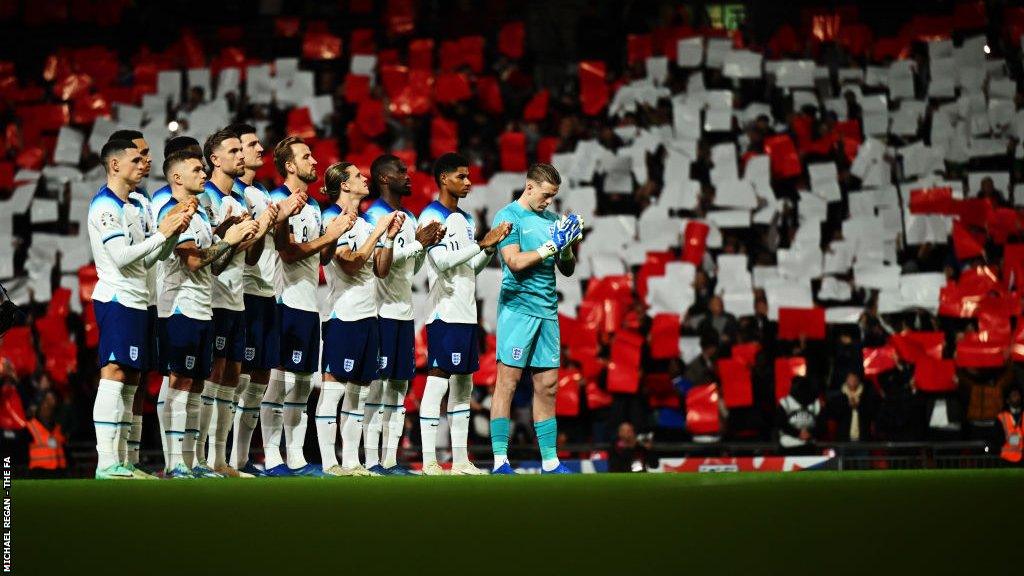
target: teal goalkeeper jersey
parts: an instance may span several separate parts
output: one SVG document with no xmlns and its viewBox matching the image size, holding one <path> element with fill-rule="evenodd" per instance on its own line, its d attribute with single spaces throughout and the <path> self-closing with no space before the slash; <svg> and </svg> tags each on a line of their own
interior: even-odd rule
<svg viewBox="0 0 1024 576">
<path fill-rule="evenodd" d="M 556 258 L 551 257 L 528 269 L 514 274 L 502 258 L 503 276 L 499 301 L 499 308 L 506 307 L 528 315 L 546 319 L 557 319 L 558 309 L 555 272 Z M 514 201 L 503 208 L 494 217 L 492 228 L 505 221 L 513 223 L 513 228 L 508 237 L 499 244 L 499 250 L 510 245 L 519 245 L 521 252 L 535 251 L 551 238 L 552 227 L 558 219 L 557 215 L 548 211 L 537 213 Z"/>
</svg>

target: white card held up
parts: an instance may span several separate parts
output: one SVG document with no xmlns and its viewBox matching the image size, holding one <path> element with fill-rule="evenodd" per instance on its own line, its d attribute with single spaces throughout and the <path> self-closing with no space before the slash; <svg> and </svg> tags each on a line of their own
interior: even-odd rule
<svg viewBox="0 0 1024 576">
<path fill-rule="evenodd" d="M 658 276 L 648 278 L 648 289 L 646 301 L 649 307 L 649 314 L 671 313 L 683 315 L 695 300 L 692 286 L 681 286 L 673 283 L 672 279 L 665 276 Z"/>
<path fill-rule="evenodd" d="M 619 255 L 615 254 L 603 253 L 605 254 L 595 254 L 590 256 L 591 272 L 592 276 L 596 278 L 625 274 L 627 270 L 626 264 L 624 263 Z"/>
<path fill-rule="evenodd" d="M 653 82 L 656 86 L 660 86 L 664 84 L 668 77 L 668 58 L 664 56 L 656 56 L 645 59 L 647 78 Z"/>
<path fill-rule="evenodd" d="M 724 63 L 726 55 L 732 50 L 732 40 L 728 38 L 709 38 L 707 41 L 706 66 L 711 69 L 721 69 Z"/>
<path fill-rule="evenodd" d="M 751 184 L 745 181 L 736 179 L 720 182 L 716 187 L 714 205 L 723 207 L 751 209 L 756 209 L 758 205 L 754 190 Z"/>
<path fill-rule="evenodd" d="M 854 282 L 859 288 L 885 289 L 899 291 L 900 269 L 899 265 L 879 266 L 876 265 L 864 267 L 858 266 L 854 267 Z"/>
<path fill-rule="evenodd" d="M 683 68 L 696 68 L 701 66 L 703 61 L 704 51 L 703 38 L 699 37 L 682 39 L 677 42 L 677 65 Z"/>
<path fill-rule="evenodd" d="M 822 273 L 822 252 L 815 246 L 802 246 L 795 248 L 777 250 L 778 269 L 783 277 L 794 279 L 807 279 L 820 277 Z"/>
<path fill-rule="evenodd" d="M 857 324 L 864 312 L 863 308 L 854 306 L 838 306 L 836 307 L 825 308 L 826 324 Z"/>
<path fill-rule="evenodd" d="M 755 265 L 752 270 L 753 282 L 754 287 L 760 289 L 764 289 L 769 285 L 777 284 L 782 282 L 782 278 L 776 266 L 763 266 Z"/>
<path fill-rule="evenodd" d="M 831 242 L 828 249 L 824 254 L 823 274 L 845 274 L 849 272 L 853 263 L 855 244 L 852 242 L 837 240 Z"/>
<path fill-rule="evenodd" d="M 736 228 L 748 228 L 751 224 L 751 213 L 747 210 L 718 210 L 710 211 L 707 215 L 708 221 L 721 229 Z"/>
<path fill-rule="evenodd" d="M 817 296 L 818 300 L 824 301 L 847 302 L 852 298 L 852 288 L 848 282 L 837 279 L 831 276 L 825 276 L 822 280 Z"/>
<path fill-rule="evenodd" d="M 220 70 L 218 77 L 216 97 L 221 99 L 231 92 L 238 92 L 240 85 L 241 72 L 239 68 L 233 67 L 228 67 Z"/>
<path fill-rule="evenodd" d="M 725 293 L 722 297 L 724 310 L 738 318 L 746 316 L 752 316 L 755 314 L 754 301 L 754 296 L 752 292 L 749 291 L 745 292 L 733 292 Z"/>
<path fill-rule="evenodd" d="M 915 307 L 925 308 L 934 311 L 938 308 L 940 291 L 947 283 L 944 273 L 936 273 L 921 273 L 903 274 L 900 278 L 900 293 L 904 301 Z"/>
<path fill-rule="evenodd" d="M 779 307 L 792 308 L 812 308 L 814 305 L 811 287 L 810 279 L 799 280 L 793 279 L 781 284 L 768 286 L 765 291 L 769 309 L 768 314 L 770 320 L 778 320 L 778 311 Z"/>
<path fill-rule="evenodd" d="M 779 62 L 775 72 L 777 86 L 784 88 L 813 88 L 814 84 L 814 77 L 815 65 L 812 60 L 785 60 Z"/>
<path fill-rule="evenodd" d="M 85 139 L 82 133 L 75 129 L 68 126 L 62 126 L 59 131 L 53 154 L 53 162 L 59 164 L 78 165 L 81 159 Z"/>
<path fill-rule="evenodd" d="M 723 67 L 723 76 L 731 78 L 746 79 L 753 79 L 760 78 L 762 74 L 762 54 L 746 50 L 732 50 L 725 57 Z"/>
</svg>

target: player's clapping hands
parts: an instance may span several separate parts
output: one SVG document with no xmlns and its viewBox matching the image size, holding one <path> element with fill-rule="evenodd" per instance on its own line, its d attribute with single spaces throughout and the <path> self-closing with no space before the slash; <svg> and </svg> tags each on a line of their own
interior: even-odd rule
<svg viewBox="0 0 1024 576">
<path fill-rule="evenodd" d="M 437 221 L 432 221 L 419 229 L 416 233 L 416 239 L 419 244 L 425 247 L 432 246 L 440 242 L 444 237 L 446 229 Z"/>
<path fill-rule="evenodd" d="M 225 233 L 224 240 L 233 246 L 251 238 L 256 234 L 259 228 L 259 223 L 251 218 L 246 218 L 241 221 L 232 225 Z"/>
<path fill-rule="evenodd" d="M 481 248 L 486 249 L 494 247 L 511 233 L 512 229 L 512 222 L 502 222 L 490 230 L 478 244 Z"/>
<path fill-rule="evenodd" d="M 261 230 L 266 230 L 277 221 L 281 208 L 276 204 L 270 204 L 263 212 L 257 220 Z"/>
<path fill-rule="evenodd" d="M 188 226 L 190 221 L 191 215 L 184 211 L 167 215 L 160 223 L 158 227 L 159 232 L 165 237 L 169 238 L 174 235 L 179 234 L 185 230 Z"/>
<path fill-rule="evenodd" d="M 395 211 L 391 222 L 387 230 L 387 238 L 392 241 L 400 232 L 406 218 L 406 213 Z"/>
<path fill-rule="evenodd" d="M 354 224 L 357 215 L 353 213 L 343 213 L 329 222 L 325 228 L 325 235 L 336 240 L 351 229 Z"/>
<path fill-rule="evenodd" d="M 305 193 L 293 193 L 283 200 L 277 203 L 278 210 L 277 222 L 282 222 L 291 216 L 298 214 L 304 207 L 308 201 L 308 195 Z"/>
</svg>

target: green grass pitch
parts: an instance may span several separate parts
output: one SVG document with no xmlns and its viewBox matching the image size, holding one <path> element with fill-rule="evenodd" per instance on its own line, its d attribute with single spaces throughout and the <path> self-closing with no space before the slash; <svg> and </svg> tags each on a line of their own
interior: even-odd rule
<svg viewBox="0 0 1024 576">
<path fill-rule="evenodd" d="M 361 573 L 688 574 L 978 574 L 1001 566 L 1020 568 L 1023 551 L 1024 469 L 1006 470 L 626 475 L 484 477 L 208 480 L 147 482 L 49 481 L 13 481 L 13 574 L 356 574 Z"/>
</svg>

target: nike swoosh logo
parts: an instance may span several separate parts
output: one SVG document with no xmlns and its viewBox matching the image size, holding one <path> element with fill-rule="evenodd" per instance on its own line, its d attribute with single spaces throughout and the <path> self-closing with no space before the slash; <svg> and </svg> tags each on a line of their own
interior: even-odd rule
<svg viewBox="0 0 1024 576">
<path fill-rule="evenodd" d="M 448 237 L 450 238 L 455 236 L 455 233 L 452 233 L 448 234 Z"/>
</svg>

